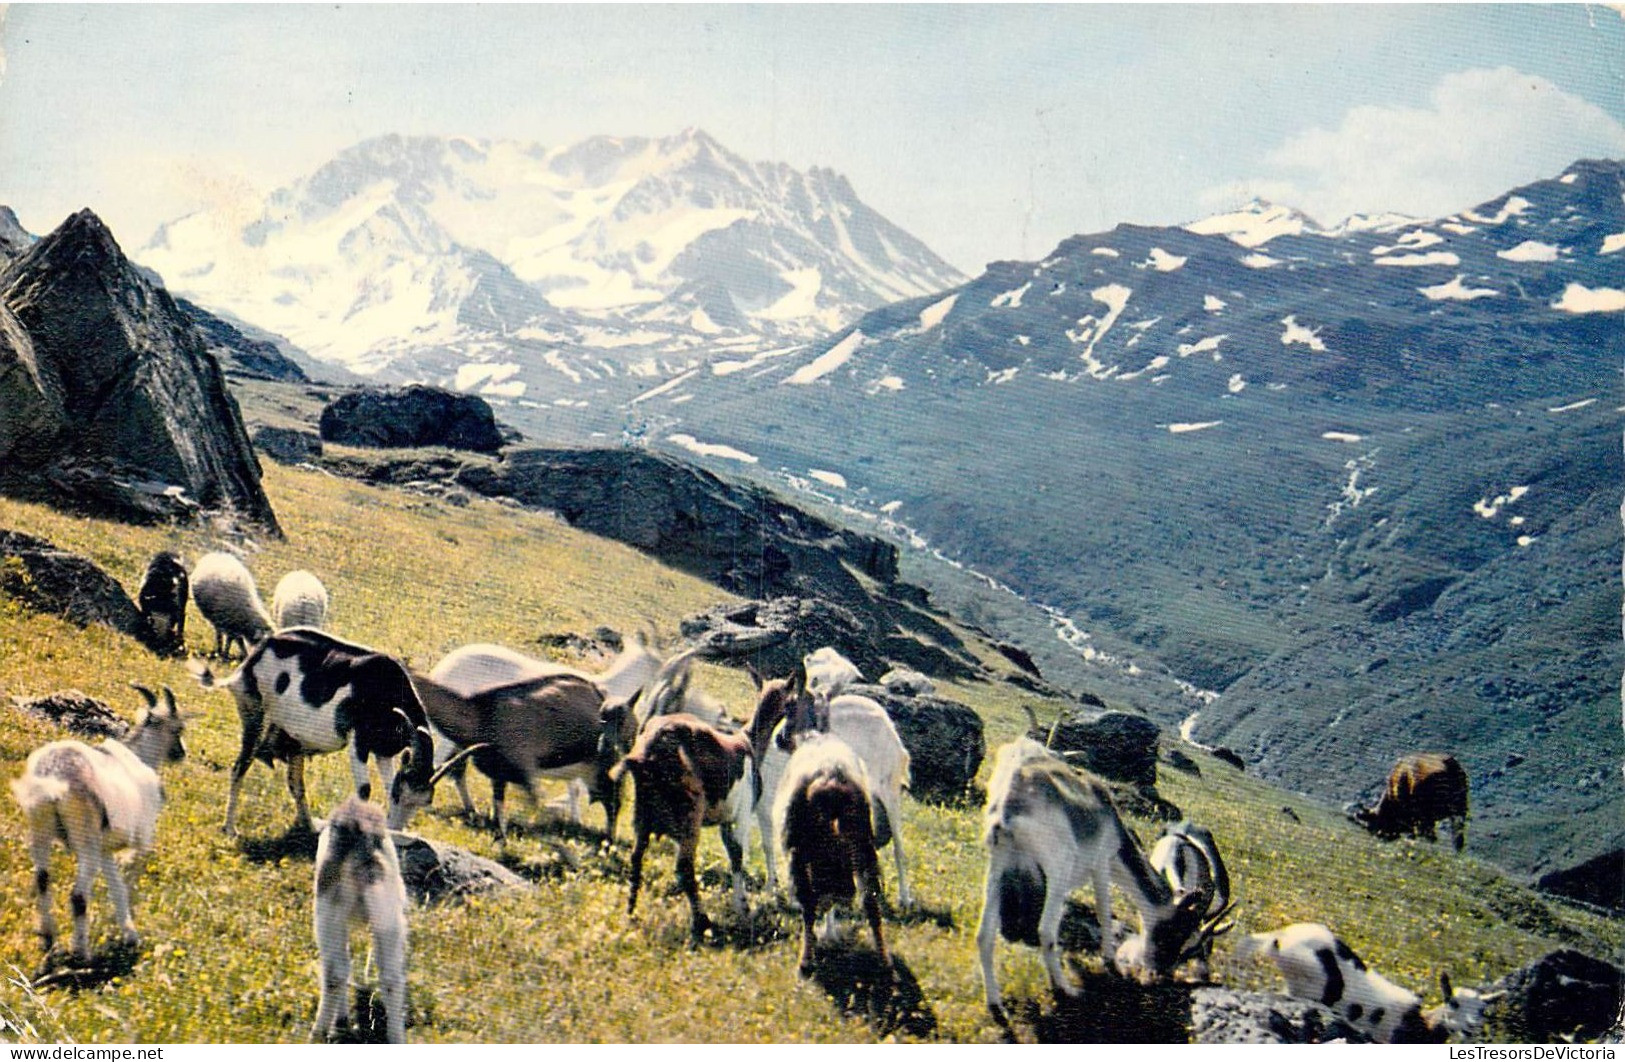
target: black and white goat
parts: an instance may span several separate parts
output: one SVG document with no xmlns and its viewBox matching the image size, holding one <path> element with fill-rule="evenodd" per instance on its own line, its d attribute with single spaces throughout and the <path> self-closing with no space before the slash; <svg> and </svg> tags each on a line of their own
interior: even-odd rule
<svg viewBox="0 0 1625 1062">
<path fill-rule="evenodd" d="M 329 594 L 319 578 L 309 571 L 295 570 L 284 575 L 274 590 L 271 608 L 275 628 L 279 630 L 295 627 L 321 628 L 325 624 L 329 607 Z"/>
<path fill-rule="evenodd" d="M 1500 997 L 1499 993 L 1481 994 L 1470 989 L 1453 990 L 1447 975 L 1440 974 L 1445 1003 L 1424 1013 L 1419 996 L 1370 970 L 1357 954 L 1325 925 L 1317 923 L 1295 923 L 1275 931 L 1248 935 L 1237 950 L 1240 957 L 1260 956 L 1273 962 L 1284 976 L 1289 996 L 1321 1003 L 1375 1041 L 1387 1043 L 1441 1043 L 1451 1034 L 1464 1035 L 1481 1024 L 1486 1007 Z"/>
<path fill-rule="evenodd" d="M 163 795 L 157 770 L 163 763 L 180 761 L 186 755 L 181 736 L 184 726 L 172 692 L 164 686 L 162 704 L 148 689 L 135 686 L 147 703 L 124 741 L 105 740 L 99 747 L 72 740 L 52 742 L 31 753 L 23 775 L 11 783 L 12 792 L 28 818 L 39 934 L 47 954 L 55 944 L 56 926 L 49 898 L 51 848 L 55 839 L 62 838 L 74 855 L 78 869 L 70 898 L 73 920 L 73 954 L 81 962 L 89 959 L 88 906 L 97 873 L 103 875 L 126 944 L 135 945 L 139 939 L 131 913 L 129 891 L 114 854 L 123 849 L 134 849 L 136 874 L 154 845 Z"/>
<path fill-rule="evenodd" d="M 154 650 L 162 654 L 182 654 L 185 649 L 185 623 L 189 590 L 189 578 L 182 559 L 176 554 L 168 551 L 156 554 L 149 563 L 138 593 L 138 608 L 147 628 L 147 642 Z"/>
<path fill-rule="evenodd" d="M 1204 921 L 1187 955 L 1194 960 L 1193 976 L 1204 981 L 1210 974 L 1209 964 L 1214 938 L 1233 927 L 1233 923 L 1221 922 L 1233 908 L 1229 875 L 1211 831 L 1184 821 L 1166 828 L 1153 847 L 1148 860 L 1151 866 L 1165 877 L 1176 894 L 1200 894 L 1204 899 L 1202 906 Z M 1134 937 L 1120 945 L 1117 958 L 1119 966 L 1143 966 L 1138 957 L 1144 938 Z"/>
<path fill-rule="evenodd" d="M 534 806 L 538 801 L 536 782 L 543 777 L 584 783 L 590 799 L 605 806 L 607 836 L 613 842 L 621 804 L 621 786 L 608 773 L 628 750 L 636 731 L 632 706 L 622 700 L 606 704 L 603 690 L 590 680 L 571 674 L 555 674 L 520 681 L 464 696 L 430 678 L 413 676 L 433 729 L 447 741 L 472 753 L 474 765 L 491 780 L 497 837 L 506 837 L 505 795 L 508 784 L 521 785 Z M 459 787 L 466 795 L 466 781 L 458 774 Z"/>
<path fill-rule="evenodd" d="M 860 897 L 880 959 L 887 972 L 892 968 L 882 929 L 880 902 L 880 875 L 875 848 L 873 805 L 867 770 L 852 749 L 839 736 L 814 732 L 795 736 L 796 748 L 787 763 L 772 808 L 774 831 L 788 856 L 793 895 L 800 908 L 803 930 L 797 970 L 804 975 L 811 973 L 814 953 L 814 927 L 820 908 L 849 903 Z"/>
<path fill-rule="evenodd" d="M 259 595 L 253 576 L 242 562 L 230 553 L 211 552 L 198 559 L 191 574 L 191 592 L 198 609 L 214 628 L 216 633 L 216 656 L 227 659 L 232 645 L 237 643 L 246 659 L 250 646 L 264 638 L 273 628 L 272 619 Z"/>
<path fill-rule="evenodd" d="M 1012 940 L 1037 938 L 1053 988 L 1072 998 L 1080 993 L 1063 969 L 1059 932 L 1068 894 L 1086 882 L 1092 882 L 1103 956 L 1114 956 L 1111 885 L 1124 889 L 1140 913 L 1141 932 L 1121 960 L 1148 977 L 1166 977 L 1187 953 L 1202 927 L 1207 898 L 1199 893 L 1176 894 L 1162 874 L 1152 867 L 1133 833 L 1123 824 L 1103 783 L 1079 772 L 1034 740 L 1023 738 L 1000 747 L 996 755 L 984 817 L 989 862 L 977 941 L 987 1004 L 995 1018 L 1003 1018 L 1002 1000 L 994 965 L 994 946 L 1001 933 Z"/>
<path fill-rule="evenodd" d="M 902 796 L 909 783 L 910 756 L 885 708 L 871 698 L 846 693 L 830 698 L 810 688 L 811 680 L 804 671 L 787 680 L 764 681 L 752 673 L 760 688 L 756 719 L 782 717 L 772 741 L 763 745 L 759 760 L 762 794 L 756 819 L 761 830 L 769 890 L 777 889 L 777 859 L 773 844 L 775 833 L 768 818 L 787 765 L 796 734 L 815 730 L 830 733 L 843 740 L 866 767 L 874 816 L 874 840 L 877 847 L 891 845 L 897 872 L 899 907 L 910 908 L 914 903 L 907 875 L 907 862 L 901 835 Z"/>
<path fill-rule="evenodd" d="M 403 829 L 413 809 L 428 803 L 438 778 L 427 717 L 405 667 L 392 657 L 312 629 L 297 628 L 272 635 L 259 644 L 230 678 L 218 681 L 201 662 L 192 662 L 192 671 L 205 688 L 226 688 L 234 694 L 242 725 L 240 750 L 232 768 L 224 825 L 227 836 L 235 836 L 238 801 L 243 778 L 256 756 L 271 766 L 278 758 L 287 762 L 287 784 L 296 806 L 296 828 L 310 829 L 311 819 L 305 797 L 304 758 L 348 748 L 357 793 L 365 800 L 371 793 L 368 759 L 376 759 L 381 781 L 388 795 L 390 828 Z M 394 756 L 409 751 L 403 769 L 397 774 Z"/>
<path fill-rule="evenodd" d="M 315 862 L 314 901 L 314 930 L 321 961 L 320 1002 L 309 1040 L 324 1040 L 334 1033 L 341 1011 L 348 1011 L 348 986 L 351 966 L 349 940 L 352 924 L 365 924 L 371 936 L 386 1014 L 386 1036 L 389 1043 L 404 1043 L 406 1018 L 407 898 L 396 852 L 382 809 L 351 795 L 333 811 L 319 838 Z"/>
</svg>

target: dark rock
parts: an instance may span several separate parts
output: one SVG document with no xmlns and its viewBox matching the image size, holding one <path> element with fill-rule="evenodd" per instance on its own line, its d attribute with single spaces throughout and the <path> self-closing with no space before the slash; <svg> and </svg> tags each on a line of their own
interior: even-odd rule
<svg viewBox="0 0 1625 1062">
<path fill-rule="evenodd" d="M 1040 670 L 1030 654 L 1019 646 L 1005 642 L 994 642 L 992 646 L 1012 663 L 1032 677 L 1038 679 L 1043 678 Z"/>
<path fill-rule="evenodd" d="M 1159 727 L 1146 717 L 1121 711 L 1109 711 L 1101 713 L 1077 712 L 1056 722 L 1051 729 L 1033 728 L 1028 736 L 1054 749 L 1076 765 L 1104 778 L 1143 787 L 1155 786 Z"/>
<path fill-rule="evenodd" d="M 82 211 L 14 258 L 0 274 L 0 427 L 0 488 L 11 494 L 100 515 L 147 522 L 190 519 L 203 512 L 220 511 L 278 533 L 275 518 L 260 485 L 260 470 L 220 368 L 195 328 L 163 288 L 153 285 L 130 264 L 105 226 L 90 211 Z"/>
<path fill-rule="evenodd" d="M 1200 777 L 1201 772 L 1198 764 L 1188 755 L 1179 749 L 1171 747 L 1163 752 L 1162 761 L 1174 769 Z"/>
<path fill-rule="evenodd" d="M 1220 746 L 1212 749 L 1211 753 L 1215 758 L 1232 766 L 1239 770 L 1245 771 L 1246 765 L 1241 756 L 1229 747 Z"/>
<path fill-rule="evenodd" d="M 1547 873 L 1536 881 L 1537 888 L 1571 899 L 1616 911 L 1625 911 L 1625 850 L 1617 848 L 1592 858 L 1576 866 Z"/>
<path fill-rule="evenodd" d="M 414 902 L 426 904 L 469 895 L 511 889 L 530 890 L 532 885 L 500 864 L 447 844 L 431 841 L 414 834 L 392 831 L 391 836 L 396 848 L 402 875 L 409 896 Z"/>
<path fill-rule="evenodd" d="M 505 443 L 489 405 L 481 397 L 419 385 L 396 389 L 362 388 L 341 396 L 323 409 L 320 420 L 320 434 L 323 441 L 355 446 L 402 448 L 433 446 L 490 453 L 499 450 Z"/>
<path fill-rule="evenodd" d="M 1494 1025 L 1505 1029 L 1515 1042 L 1538 1043 L 1551 1042 L 1570 1038 L 1595 1039 L 1617 1025 L 1625 995 L 1625 972 L 1612 964 L 1570 949 L 1558 949 L 1495 982 L 1486 991 L 1504 989 L 1508 995 L 1492 1006 L 1487 1019 Z"/>
<path fill-rule="evenodd" d="M 900 738 L 910 754 L 911 792 L 916 798 L 949 800 L 963 797 L 982 763 L 986 750 L 983 721 L 971 708 L 958 702 L 930 695 L 902 695 L 878 685 L 856 684 L 846 688 L 846 692 L 872 698 L 883 706 L 895 724 Z"/>
<path fill-rule="evenodd" d="M 1370 1043 L 1368 1039 L 1326 1007 L 1314 1002 L 1278 995 L 1272 995 L 1213 987 L 1198 987 L 1191 992 L 1191 1042 L 1201 1044 L 1316 1044 L 1333 1042 Z"/>
<path fill-rule="evenodd" d="M 253 443 L 262 454 L 284 464 L 295 465 L 319 461 L 323 455 L 323 446 L 320 436 L 313 432 L 297 429 L 262 426 L 253 433 Z"/>
<path fill-rule="evenodd" d="M 0 268 L 4 268 L 7 263 L 24 252 L 36 239 L 22 227 L 14 212 L 10 207 L 0 206 Z"/>
<path fill-rule="evenodd" d="M 209 351 L 220 363 L 224 369 L 242 376 L 299 383 L 310 383 L 307 374 L 273 342 L 249 336 L 240 328 L 182 298 L 176 298 L 176 304 L 197 329 Z"/>
<path fill-rule="evenodd" d="M 803 656 L 823 646 L 832 646 L 865 673 L 876 673 L 887 665 L 875 650 L 868 629 L 851 610 L 820 600 L 787 596 L 735 605 L 721 605 L 681 620 L 680 633 L 702 658 L 752 665 L 765 676 L 786 676 L 800 668 Z"/>
<path fill-rule="evenodd" d="M 125 593 L 119 583 L 86 558 L 58 549 L 47 541 L 17 532 L 0 531 L 0 593 L 35 611 L 56 615 L 82 626 L 100 623 L 146 643 L 151 632 L 136 606 Z"/>
<path fill-rule="evenodd" d="M 121 741 L 129 731 L 129 724 L 115 713 L 107 704 L 76 689 L 69 689 L 30 699 L 13 698 L 14 705 L 21 711 L 66 729 L 77 735 L 91 739 L 109 738 Z"/>
<path fill-rule="evenodd" d="M 1292 807 L 1288 806 L 1282 806 L 1281 811 L 1282 815 L 1294 823 L 1301 823 L 1301 819 Z"/>
</svg>

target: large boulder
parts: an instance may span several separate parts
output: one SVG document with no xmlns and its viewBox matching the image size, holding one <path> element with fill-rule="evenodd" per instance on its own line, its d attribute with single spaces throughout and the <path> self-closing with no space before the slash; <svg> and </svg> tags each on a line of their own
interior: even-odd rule
<svg viewBox="0 0 1625 1062">
<path fill-rule="evenodd" d="M 973 709 L 956 701 L 932 695 L 908 695 L 878 685 L 856 684 L 847 687 L 845 692 L 870 697 L 883 706 L 896 726 L 901 740 L 910 753 L 911 791 L 916 798 L 949 800 L 963 797 L 982 763 L 986 750 L 983 722 Z"/>
<path fill-rule="evenodd" d="M 323 446 L 320 436 L 313 432 L 300 429 L 269 426 L 262 426 L 254 431 L 252 440 L 257 449 L 266 456 L 280 463 L 294 465 L 317 462 L 323 457 Z"/>
<path fill-rule="evenodd" d="M 1341 1041 L 1367 1044 L 1367 1039 L 1328 1008 L 1315 1002 L 1283 996 L 1211 987 L 1198 987 L 1191 992 L 1191 1042 L 1202 1044 L 1317 1044 Z"/>
<path fill-rule="evenodd" d="M 1507 995 L 1492 1007 L 1487 1019 L 1519 1042 L 1534 1043 L 1554 1042 L 1570 1038 L 1595 1039 L 1615 1027 L 1619 1020 L 1621 1004 L 1625 997 L 1625 972 L 1610 963 L 1570 949 L 1558 949 L 1517 970 L 1491 985 L 1487 991 L 1504 988 Z"/>
<path fill-rule="evenodd" d="M 1028 736 L 1049 746 L 1073 763 L 1107 779 L 1145 788 L 1155 786 L 1159 730 L 1156 724 L 1144 716 L 1120 711 L 1091 712 L 1079 711 L 1060 719 L 1048 731 L 1040 726 L 1030 730 Z"/>
<path fill-rule="evenodd" d="M 1583 902 L 1625 913 L 1625 849 L 1614 848 L 1577 865 L 1546 873 L 1537 880 L 1537 887 L 1542 890 Z"/>
<path fill-rule="evenodd" d="M 415 834 L 393 831 L 391 836 L 396 848 L 403 880 L 412 901 L 425 904 L 475 894 L 512 889 L 529 890 L 532 884 L 500 864 L 451 845 L 426 839 Z"/>
<path fill-rule="evenodd" d="M 395 389 L 361 388 L 342 396 L 325 406 L 320 417 L 320 434 L 323 441 L 346 445 L 388 448 L 405 448 L 435 446 L 492 453 L 504 446 L 504 439 L 489 405 L 481 397 L 420 385 Z"/>
<path fill-rule="evenodd" d="M 0 489 L 11 494 L 122 519 L 163 522 L 215 511 L 277 533 L 275 518 L 260 485 L 260 469 L 220 369 L 194 326 L 169 295 L 128 262 L 110 232 L 93 213 L 81 210 L 49 235 L 18 252 L 0 273 Z"/>
<path fill-rule="evenodd" d="M 149 644 L 153 634 L 137 608 L 117 581 L 86 558 L 58 549 L 48 541 L 18 532 L 0 530 L 0 595 L 12 599 L 35 611 L 56 615 L 81 626 L 97 622 Z"/>
</svg>

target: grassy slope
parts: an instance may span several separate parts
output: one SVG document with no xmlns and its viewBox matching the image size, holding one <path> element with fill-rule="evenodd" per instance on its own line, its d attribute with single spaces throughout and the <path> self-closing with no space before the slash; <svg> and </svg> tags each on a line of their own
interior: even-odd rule
<svg viewBox="0 0 1625 1062">
<path fill-rule="evenodd" d="M 748 930 L 727 911 L 721 844 L 709 837 L 701 860 L 705 902 L 720 930 L 705 946 L 687 945 L 685 904 L 672 894 L 671 848 L 656 846 L 637 922 L 624 917 L 626 840 L 608 850 L 593 833 L 560 827 L 525 831 L 509 847 L 508 862 L 538 882 L 537 890 L 413 912 L 410 1038 L 423 1041 L 872 1040 L 883 1037 L 982 1042 L 998 1037 L 983 1008 L 973 952 L 983 865 L 976 812 L 908 803 L 904 832 L 923 913 L 892 919 L 887 927 L 903 987 L 890 997 L 871 990 L 867 938 L 818 982 L 794 976 L 794 916 L 765 900 Z M 309 849 L 278 842 L 292 809 L 280 779 L 256 766 L 247 780 L 240 845 L 217 832 L 238 725 L 228 697 L 198 692 L 179 663 L 161 661 L 102 628 L 80 629 L 0 605 L 0 693 L 30 697 L 73 685 L 127 710 L 134 704 L 125 682 L 169 683 L 200 718 L 189 732 L 190 759 L 168 772 L 158 854 L 134 890 L 143 947 L 110 962 L 116 977 L 78 990 L 26 986 L 39 965 L 21 815 L 0 811 L 0 937 L 0 1014 L 30 1038 L 101 1041 L 281 1041 L 302 1038 L 314 1011 L 316 966 L 309 926 Z M 483 639 L 523 647 L 540 633 L 649 624 L 669 633 L 679 617 L 725 595 L 616 544 L 579 534 L 548 518 L 478 502 L 464 509 L 271 466 L 266 481 L 289 540 L 267 544 L 251 563 L 267 592 L 283 571 L 305 566 L 322 574 L 334 596 L 334 630 L 427 667 L 452 646 Z M 1625 929 L 1534 896 L 1482 865 L 1427 845 L 1377 845 L 1323 809 L 1198 755 L 1201 778 L 1164 771 L 1163 793 L 1217 833 L 1243 901 L 1241 930 L 1306 918 L 1331 922 L 1380 970 L 1425 994 L 1442 966 L 1466 984 L 1500 974 L 1562 942 L 1617 959 Z M 88 555 L 132 588 L 155 549 L 176 547 L 193 557 L 209 546 L 204 535 L 110 525 L 0 500 L 0 526 L 34 533 Z M 1041 969 L 1031 950 L 1001 945 L 999 963 L 1007 996 L 1043 1005 L 1016 1009 L 1021 1035 L 1056 1035 Z M 948 688 L 985 715 L 990 748 L 1018 733 L 1029 696 L 998 683 Z M 449 815 L 450 793 L 415 824 L 422 832 L 496 857 L 490 835 Z M 10 711 L 0 732 L 0 765 L 14 777 L 29 749 L 60 734 Z M 311 765 L 311 804 L 321 815 L 349 784 L 341 756 Z M 750 687 L 738 673 L 705 668 L 704 684 L 743 714 Z M 1269 970 L 1237 965 L 1222 944 L 1215 976 L 1225 983 L 1274 986 Z M 107 951 L 110 910 L 99 890 L 92 907 L 93 937 Z M 189 641 L 200 650 L 212 637 L 194 609 Z M 1130 1038 L 1144 1016 L 1132 1012 L 1113 1035 Z M 1091 992 L 1116 992 L 1111 981 L 1091 979 Z"/>
</svg>

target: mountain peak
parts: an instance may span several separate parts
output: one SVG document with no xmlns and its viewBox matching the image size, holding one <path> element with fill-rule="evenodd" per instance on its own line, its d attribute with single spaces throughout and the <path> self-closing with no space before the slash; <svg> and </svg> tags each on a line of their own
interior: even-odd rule
<svg viewBox="0 0 1625 1062">
<path fill-rule="evenodd" d="M 1254 196 L 1241 207 L 1235 210 L 1210 216 L 1184 225 L 1185 230 L 1201 235 L 1222 235 L 1243 247 L 1256 248 L 1280 236 L 1320 232 L 1321 228 L 1315 220 L 1297 209 L 1272 203 Z"/>
</svg>

